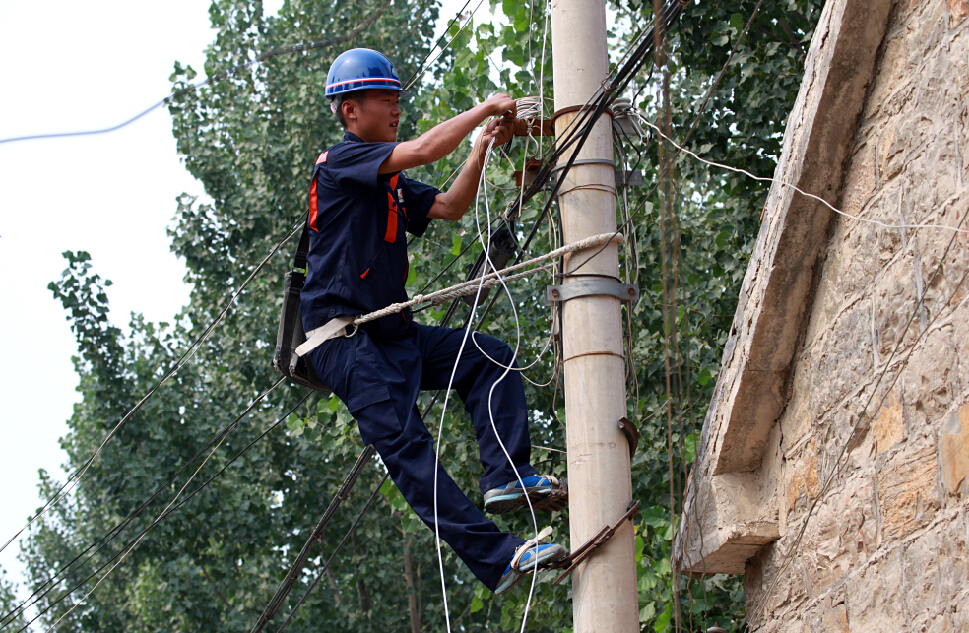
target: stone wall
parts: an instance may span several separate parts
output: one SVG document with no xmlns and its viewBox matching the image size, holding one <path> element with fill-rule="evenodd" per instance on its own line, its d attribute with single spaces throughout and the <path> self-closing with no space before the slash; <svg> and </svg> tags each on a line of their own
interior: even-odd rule
<svg viewBox="0 0 969 633">
<path fill-rule="evenodd" d="M 969 3 L 965 0 L 897 0 L 892 10 L 846 167 L 839 203 L 844 212 L 884 225 L 838 216 L 831 221 L 786 388 L 786 403 L 767 440 L 762 470 L 769 468 L 775 491 L 779 539 L 763 548 L 745 564 L 745 585 L 749 623 L 753 631 L 969 631 L 969 277 L 969 236 L 941 228 L 897 229 L 885 225 L 958 225 L 969 211 Z"/>
</svg>

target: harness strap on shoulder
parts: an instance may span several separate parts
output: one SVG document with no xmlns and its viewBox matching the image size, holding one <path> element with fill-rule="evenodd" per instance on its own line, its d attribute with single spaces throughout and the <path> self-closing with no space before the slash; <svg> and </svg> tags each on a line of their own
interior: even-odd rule
<svg viewBox="0 0 969 633">
<path fill-rule="evenodd" d="M 310 246 L 310 236 L 308 222 L 304 223 L 300 238 L 294 257 L 294 269 L 299 270 L 305 270 L 307 267 L 307 257 Z"/>
</svg>

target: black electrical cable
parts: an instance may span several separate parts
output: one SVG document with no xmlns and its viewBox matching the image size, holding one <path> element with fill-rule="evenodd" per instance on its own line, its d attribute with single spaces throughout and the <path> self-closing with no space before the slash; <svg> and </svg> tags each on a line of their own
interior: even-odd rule
<svg viewBox="0 0 969 633">
<path fill-rule="evenodd" d="M 117 433 L 120 429 L 154 394 L 164 383 L 172 377 L 197 350 L 226 315 L 228 311 L 245 288 L 273 256 L 301 227 L 307 216 L 305 212 L 302 217 L 253 270 L 243 283 L 231 296 L 218 315 L 182 354 L 162 377 L 153 385 L 145 396 L 130 410 L 122 418 L 108 434 L 94 454 L 72 473 L 57 491 L 31 519 L 0 548 L 0 553 L 36 520 L 47 512 L 66 493 L 65 489 L 72 483 L 76 483 L 98 456 L 103 448 Z"/>
<path fill-rule="evenodd" d="M 599 118 L 644 64 L 648 55 L 652 52 L 654 37 L 654 29 L 650 28 L 643 40 L 616 75 L 608 88 L 599 92 L 597 97 L 590 105 L 583 108 L 579 117 L 586 118 L 591 111 L 591 119 L 575 129 L 574 133 L 581 131 L 581 135 L 566 141 L 565 147 L 576 145 L 550 192 L 549 199 L 533 226 L 515 260 L 515 264 L 520 262 L 548 213 L 565 178 Z M 541 188 L 542 184 L 552 171 L 552 162 L 562 154 L 557 150 L 535 177 L 533 184 L 515 204 L 508 214 L 514 216 L 520 209 L 520 205 L 531 198 Z M 679 0 L 675 0 L 668 5 L 663 15 L 664 33 L 668 33 L 669 28 L 680 15 L 681 7 Z M 479 322 L 483 322 L 499 298 L 500 293 L 492 297 L 482 314 Z M 593 255 L 586 260 L 582 265 L 586 264 L 608 246 L 608 241 Z"/>
<path fill-rule="evenodd" d="M 84 579 L 65 592 L 28 622 L 27 627 L 45 613 L 63 601 L 75 591 L 93 578 L 106 567 L 123 555 L 144 536 L 163 520 L 183 506 L 217 477 L 224 473 L 226 469 L 251 447 L 283 422 L 310 396 L 308 392 L 299 402 L 282 417 L 262 433 L 250 442 L 227 462 L 223 467 L 189 494 L 181 501 L 161 514 L 146 528 L 137 535 L 126 542 L 112 557 Z M 282 376 L 276 383 L 257 397 L 253 401 L 227 428 L 229 432 L 270 392 L 286 379 Z M 9 621 L 0 627 L 5 629 Z M 25 625 L 18 633 L 27 629 Z M 23 602 L 16 610 L 24 606 Z"/>
<path fill-rule="evenodd" d="M 332 501 L 291 566 L 289 571 L 270 602 L 253 628 L 251 633 L 258 633 L 272 620 L 297 581 L 313 547 L 316 543 L 322 540 L 324 529 L 335 514 L 340 505 L 348 496 L 357 480 L 362 469 L 374 454 L 374 449 L 372 445 L 368 445 L 363 450 Z"/>
<path fill-rule="evenodd" d="M 13 610 L 0 617 L 0 628 L 4 627 L 10 623 L 17 612 L 36 604 L 58 585 L 68 580 L 75 574 L 107 545 L 111 542 L 149 505 L 163 492 L 167 489 L 182 472 L 216 443 L 228 434 L 237 425 L 241 416 L 221 430 L 191 458 L 183 464 L 180 468 L 145 501 L 110 530 L 92 543 L 50 577 L 25 600 Z M 80 564 L 74 567 L 75 563 L 94 548 L 94 551 Z M 309 394 L 299 401 L 293 410 L 304 402 Z M 68 574 L 58 580 L 58 576 L 69 570 Z"/>
<path fill-rule="evenodd" d="M 276 633 L 282 633 L 299 608 L 305 601 L 309 595 L 322 578 L 344 546 L 356 529 L 363 516 L 370 507 L 380 490 L 383 484 L 390 477 L 388 472 L 375 487 L 370 497 L 362 509 L 358 514 L 351 527 L 326 562 L 319 571 L 317 575 L 304 594 L 294 606 L 290 613 Z"/>
<path fill-rule="evenodd" d="M 417 69 L 403 85 L 409 88 L 417 78 L 428 69 L 424 67 L 425 62 L 446 37 L 449 30 L 458 20 L 458 18 L 470 4 L 471 0 L 467 0 L 462 8 L 456 13 L 454 18 L 449 22 L 442 34 L 435 43 L 428 51 L 418 65 Z"/>
<path fill-rule="evenodd" d="M 27 627 L 42 615 L 65 599 L 80 587 L 84 585 L 124 553 L 163 520 L 178 510 L 205 488 L 215 479 L 224 473 L 233 463 L 256 443 L 262 439 L 286 420 L 311 394 L 307 393 L 296 405 L 237 453 L 220 469 L 178 503 L 161 514 L 145 529 L 129 541 L 110 559 L 82 581 L 63 594 L 55 601 L 46 607 L 27 623 Z M 281 377 L 276 383 L 249 406 L 246 411 L 237 418 L 236 422 L 246 415 L 259 400 L 286 379 Z M 16 633 L 21 633 L 26 630 L 26 626 Z"/>
<path fill-rule="evenodd" d="M 593 112 L 591 120 L 576 128 L 582 131 L 580 136 L 567 142 L 566 147 L 577 144 L 551 192 L 549 200 L 525 242 L 518 252 L 516 263 L 520 262 L 555 199 L 555 195 L 585 142 L 589 136 L 595 123 L 615 97 L 607 98 L 612 90 L 602 91 L 596 102 L 580 115 L 585 119 L 589 112 Z M 271 621 L 296 582 L 313 544 L 322 538 L 322 530 L 332 516 L 329 509 L 304 546 L 277 592 L 250 633 L 261 633 L 266 624 Z M 370 499 L 357 517 L 353 525 L 281 627 L 278 633 L 282 631 L 297 609 L 309 595 L 368 509 L 380 488 L 379 484 Z M 348 478 L 349 486 L 345 485 L 331 503 L 331 507 L 335 508 L 349 492 L 359 475 L 359 470 L 369 457 L 373 447 L 368 446 L 361 455 Z M 629 73 L 635 73 L 643 64 L 632 64 L 637 58 L 644 58 L 653 45 L 647 40 L 645 46 L 639 46 L 613 82 L 613 87 Z M 506 219 L 512 218 L 522 204 L 542 189 L 542 181 L 536 176 L 536 181 L 514 206 L 509 209 Z M 667 28 L 678 17 L 681 6 L 677 1 L 668 5 L 665 15 Z M 447 325 L 455 313 L 459 301 L 453 300 L 442 320 L 442 327 Z M 482 322 L 501 293 L 497 293 L 481 317 Z M 441 392 L 439 390 L 423 413 L 422 419 L 431 408 Z M 547 163 L 542 171 L 551 176 L 552 166 Z M 469 313 L 465 326 L 469 324 L 474 315 Z M 449 268 L 461 255 L 448 264 Z M 629 78 L 622 85 L 628 84 Z M 653 33 L 651 28 L 648 37 Z M 564 148 L 556 153 L 561 154 Z"/>
<path fill-rule="evenodd" d="M 707 91 L 704 99 L 693 120 L 686 136 L 679 145 L 683 148 L 691 137 L 712 95 L 725 75 L 731 62 L 742 43 L 759 10 L 763 4 L 763 0 L 759 0 L 755 6 L 743 30 L 737 40 L 715 81 Z M 643 201 L 623 224 L 617 229 L 616 234 L 638 217 L 648 200 L 657 189 L 662 181 L 667 175 L 665 165 L 659 179 L 649 192 L 643 197 Z M 602 246 L 573 270 L 579 270 L 602 252 L 606 246 Z M 676 158 L 681 151 L 676 147 L 672 158 Z"/>
</svg>

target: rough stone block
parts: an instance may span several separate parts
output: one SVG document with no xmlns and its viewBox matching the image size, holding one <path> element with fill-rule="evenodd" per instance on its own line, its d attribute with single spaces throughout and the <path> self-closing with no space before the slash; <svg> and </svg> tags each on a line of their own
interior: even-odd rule
<svg viewBox="0 0 969 633">
<path fill-rule="evenodd" d="M 907 614 L 913 615 L 925 613 L 927 609 L 935 609 L 940 603 L 940 541 L 938 532 L 930 530 L 905 547 L 903 555 L 904 567 L 904 590 L 900 592 L 900 598 L 905 602 Z"/>
<path fill-rule="evenodd" d="M 841 210 L 853 216 L 861 215 L 863 209 L 870 199 L 876 188 L 878 181 L 875 166 L 875 155 L 874 148 L 865 143 L 853 156 L 851 165 L 846 175 L 843 187 Z"/>
<path fill-rule="evenodd" d="M 812 441 L 789 457 L 788 461 L 790 465 L 788 479 L 786 487 L 786 497 L 785 512 L 789 514 L 794 508 L 800 498 L 806 497 L 806 501 L 815 498 L 820 490 L 820 480 L 818 471 L 817 450 L 816 443 Z"/>
<path fill-rule="evenodd" d="M 821 604 L 821 630 L 832 633 L 848 633 L 849 629 L 848 616 L 843 598 L 838 597 L 837 601 L 833 598 L 825 598 Z"/>
<path fill-rule="evenodd" d="M 831 491 L 827 500 L 818 506 L 812 518 L 802 543 L 802 557 L 810 575 L 813 592 L 821 593 L 842 580 L 876 550 L 878 537 L 873 485 L 868 477 L 860 474 L 849 479 L 841 490 Z"/>
<path fill-rule="evenodd" d="M 949 13 L 950 25 L 955 26 L 962 22 L 965 17 L 969 15 L 969 0 L 947 0 L 947 5 Z"/>
<path fill-rule="evenodd" d="M 877 269 L 875 265 L 877 254 L 875 246 L 877 239 L 875 234 L 876 226 L 868 222 L 857 222 L 839 218 L 836 232 L 826 254 L 824 272 L 813 311 L 806 339 L 812 341 L 828 326 L 826 319 L 859 294 L 871 295 L 870 288 L 874 282 Z M 846 223 L 852 223 L 851 227 L 845 227 Z"/>
<path fill-rule="evenodd" d="M 931 614 L 923 613 L 915 617 L 908 629 L 914 633 L 954 633 L 951 625 L 949 616 L 947 612 L 943 611 Z"/>
<path fill-rule="evenodd" d="M 936 480 L 938 469 L 935 447 L 925 442 L 894 454 L 880 469 L 877 476 L 878 493 L 882 520 L 882 542 L 900 539 L 930 522 L 940 507 L 939 488 Z"/>
<path fill-rule="evenodd" d="M 851 630 L 878 632 L 892 632 L 902 630 L 906 620 L 903 606 L 899 594 L 899 588 L 903 586 L 903 566 L 900 548 L 888 552 L 871 565 L 860 570 L 847 579 L 845 593 L 850 621 Z"/>
<path fill-rule="evenodd" d="M 914 151 L 906 159 L 904 195 L 902 201 L 902 213 L 906 224 L 912 225 L 925 224 L 937 224 L 947 202 L 958 194 L 961 189 L 958 176 L 959 162 L 959 153 L 955 145 L 955 140 L 945 127 L 950 118 L 940 116 L 937 123 L 924 116 L 912 122 L 912 134 L 921 133 L 922 137 L 912 140 Z M 928 237 L 927 231 L 938 232 L 950 237 L 951 233 L 938 229 L 920 229 L 918 237 L 920 241 Z M 943 110 L 945 105 L 940 94 L 931 110 Z M 914 238 L 914 230 L 908 229 L 908 235 Z M 926 146 L 916 148 L 915 142 Z M 895 221 L 903 219 L 897 216 Z"/>
<path fill-rule="evenodd" d="M 969 548 L 967 542 L 965 515 L 958 517 L 954 517 L 943 526 L 939 538 L 939 550 L 935 558 L 939 563 L 939 592 L 942 604 L 967 604 L 966 595 L 969 591 Z"/>
<path fill-rule="evenodd" d="M 888 401 L 878 412 L 875 417 L 874 428 L 875 445 L 877 454 L 881 455 L 901 441 L 904 435 L 903 407 L 898 395 L 898 389 L 892 389 L 889 395 Z"/>
<path fill-rule="evenodd" d="M 871 371 L 873 362 L 870 330 L 871 304 L 867 301 L 859 300 L 842 311 L 833 321 L 828 331 L 812 348 L 810 357 L 804 360 L 816 366 L 811 390 L 817 416 L 830 410 L 863 383 Z"/>
<path fill-rule="evenodd" d="M 950 614 L 950 619 L 953 631 L 961 633 L 969 630 L 969 597 L 964 593 L 963 599 L 956 601 Z"/>
<path fill-rule="evenodd" d="M 875 289 L 874 314 L 877 351 L 880 362 L 884 362 L 889 358 L 901 338 L 903 342 L 898 352 L 904 353 L 917 339 L 918 335 L 917 321 L 909 323 L 918 299 L 914 274 L 915 259 L 910 250 L 879 273 Z"/>
<path fill-rule="evenodd" d="M 941 468 L 943 484 L 947 492 L 962 497 L 966 495 L 969 488 L 969 403 L 950 414 L 942 427 L 939 442 L 939 460 Z"/>
<path fill-rule="evenodd" d="M 864 116 L 869 119 L 881 115 L 891 115 L 893 112 L 884 112 L 884 108 L 889 96 L 901 85 L 908 82 L 912 75 L 908 63 L 905 38 L 903 33 L 897 31 L 887 36 L 882 45 L 882 55 L 874 77 L 871 95 L 866 106 Z M 883 172 L 882 160 L 878 160 L 879 172 Z"/>
<path fill-rule="evenodd" d="M 925 431 L 924 425 L 940 423 L 953 403 L 954 391 L 958 381 L 957 375 L 958 361 L 952 336 L 954 326 L 948 325 L 928 332 L 910 356 L 903 372 L 903 397 L 906 408 L 908 427 L 911 433 L 921 433 Z M 917 330 L 917 320 L 910 329 Z"/>
<path fill-rule="evenodd" d="M 926 229 L 921 231 L 922 235 L 920 244 L 922 275 L 928 290 L 925 300 L 925 306 L 932 316 L 940 311 L 958 307 L 969 291 L 969 236 L 961 235 L 942 229 Z M 969 210 L 969 195 L 951 200 L 946 204 L 942 213 L 933 219 L 933 223 L 945 226 L 958 226 L 960 220 Z M 962 222 L 962 228 L 969 228 L 969 220 Z"/>
<path fill-rule="evenodd" d="M 910 63 L 915 67 L 923 65 L 925 60 L 930 57 L 943 40 L 948 29 L 946 7 L 940 2 L 920 2 L 911 16 L 906 19 L 908 47 Z"/>
</svg>

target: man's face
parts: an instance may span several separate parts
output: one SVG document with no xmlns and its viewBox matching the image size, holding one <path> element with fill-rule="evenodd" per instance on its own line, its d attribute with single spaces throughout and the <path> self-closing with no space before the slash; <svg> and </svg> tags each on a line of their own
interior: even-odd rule
<svg viewBox="0 0 969 633">
<path fill-rule="evenodd" d="M 348 124 L 348 129 L 366 142 L 393 142 L 397 140 L 397 133 L 401 111 L 399 107 L 399 92 L 394 90 L 375 89 L 366 91 L 363 99 L 354 100 L 355 106 L 353 110 L 355 117 L 350 113 L 345 113 Z"/>
</svg>

